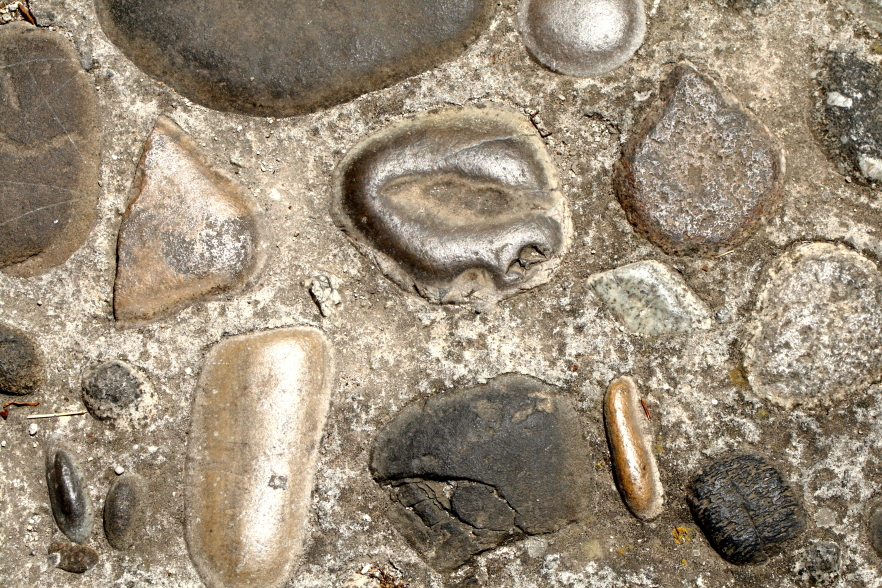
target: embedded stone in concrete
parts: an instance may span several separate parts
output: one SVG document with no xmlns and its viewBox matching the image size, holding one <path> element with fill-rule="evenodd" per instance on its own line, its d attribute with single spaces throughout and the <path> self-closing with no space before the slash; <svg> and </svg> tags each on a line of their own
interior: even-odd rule
<svg viewBox="0 0 882 588">
<path fill-rule="evenodd" d="M 681 275 L 667 265 L 657 261 L 641 261 L 589 276 L 588 282 L 595 292 L 612 311 L 628 331 L 644 336 L 652 336 L 688 333 L 711 328 L 710 310 L 690 289 Z"/>
<path fill-rule="evenodd" d="M 834 584 L 839 577 L 841 566 L 841 548 L 835 543 L 824 541 L 819 541 L 802 551 L 797 557 L 795 568 L 800 579 L 813 586 L 828 586 Z"/>
<path fill-rule="evenodd" d="M 36 343 L 24 332 L 9 325 L 0 323 L 0 394 L 23 395 L 29 394 L 39 389 L 45 381 L 45 371 L 42 353 Z"/>
<path fill-rule="evenodd" d="M 48 551 L 50 558 L 51 565 L 63 570 L 74 573 L 84 573 L 93 567 L 98 563 L 99 559 L 98 553 L 90 547 L 82 545 L 54 542 L 50 544 Z"/>
<path fill-rule="evenodd" d="M 265 257 L 264 230 L 261 211 L 252 197 L 228 175 L 211 167 L 194 143 L 173 121 L 161 115 L 147 141 L 132 189 L 133 194 L 121 224 L 118 240 L 118 262 L 114 293 L 114 310 L 117 320 L 130 323 L 147 321 L 168 315 L 200 299 L 229 292 L 243 284 L 258 271 Z"/>
<path fill-rule="evenodd" d="M 79 64 L 79 57 L 66 36 L 21 22 L 14 22 L 0 27 L 0 107 L 4 113 L 0 117 L 0 268 L 12 275 L 30 277 L 66 261 L 85 241 L 96 220 L 98 168 L 98 129 L 96 97 L 93 84 Z"/>
<path fill-rule="evenodd" d="M 709 77 L 701 73 L 685 61 L 676 67 L 660 88 L 660 97 L 623 148 L 622 159 L 615 165 L 614 182 L 618 197 L 628 219 L 639 233 L 670 254 L 708 256 L 741 243 L 755 230 L 782 190 L 785 161 L 776 141 L 762 123 Z"/>
<path fill-rule="evenodd" d="M 875 263 L 845 246 L 826 243 L 811 243 L 797 246 L 782 255 L 768 270 L 768 277 L 759 294 L 753 318 L 748 325 L 748 337 L 744 347 L 744 365 L 749 383 L 755 392 L 783 406 L 790 407 L 796 404 L 822 402 L 838 399 L 849 393 L 860 393 L 882 375 L 882 279 Z"/>
<path fill-rule="evenodd" d="M 130 473 L 124 473 L 113 481 L 105 499 L 103 513 L 105 535 L 111 546 L 119 550 L 124 550 L 131 546 L 139 533 L 143 530 L 144 512 L 145 484 L 142 478 L 136 474 Z"/>
<path fill-rule="evenodd" d="M 697 477 L 687 498 L 694 518 L 710 542 L 723 558 L 734 564 L 760 563 L 781 551 L 786 541 L 802 533 L 805 527 L 805 514 L 797 495 L 777 470 L 764 459 L 751 455 L 739 455 L 720 459 L 705 468 Z"/>
<path fill-rule="evenodd" d="M 118 419 L 137 420 L 141 417 L 146 418 L 146 414 L 138 414 L 144 400 L 152 400 L 153 392 L 151 384 L 138 369 L 123 361 L 113 360 L 98 365 L 84 378 L 82 386 L 82 395 L 85 406 L 91 414 L 100 420 L 114 420 Z"/>
<path fill-rule="evenodd" d="M 429 398 L 406 407 L 377 435 L 371 460 L 371 472 L 378 483 L 392 485 L 393 506 L 388 516 L 408 542 L 438 570 L 452 570 L 467 562 L 472 556 L 516 537 L 552 532 L 570 522 L 583 518 L 588 512 L 590 490 L 589 451 L 573 406 L 552 387 L 523 375 L 503 375 L 472 389 Z"/>
<path fill-rule="evenodd" d="M 826 69 L 821 76 L 823 89 L 825 93 L 824 110 L 827 138 L 825 144 L 834 160 L 842 162 L 855 176 L 874 181 L 882 181 L 882 110 L 878 107 L 882 93 L 882 67 L 862 60 L 852 54 L 834 52 L 827 56 Z"/>
<path fill-rule="evenodd" d="M 530 52 L 539 62 L 553 70 L 568 75 L 583 77 L 598 76 L 616 69 L 630 59 L 643 42 L 646 30 L 645 10 L 642 0 L 521 0 L 519 11 L 519 26 L 522 38 Z"/>
<path fill-rule="evenodd" d="M 459 55 L 486 25 L 495 3 L 484 0 L 345 0 L 328 4 L 322 0 L 277 1 L 254 3 L 247 8 L 218 0 L 199 2 L 190 0 L 177 4 L 172 11 L 160 0 L 96 0 L 95 9 L 104 32 L 141 70 L 166 83 L 191 100 L 215 109 L 255 115 L 286 116 L 301 114 L 345 102 L 361 94 L 381 88 L 427 70 Z"/>
<path fill-rule="evenodd" d="M 186 506 L 185 519 L 187 545 L 196 569 L 209 588 L 279 587 L 287 581 L 305 538 L 318 448 L 328 410 L 332 376 L 331 346 L 319 330 L 304 327 L 281 329 L 223 339 L 208 353 L 193 403 L 187 459 L 185 491 Z"/>
<path fill-rule="evenodd" d="M 420 115 L 392 125 L 354 147 L 339 167 L 336 185 L 335 219 L 361 250 L 378 264 L 384 273 L 405 290 L 417 292 L 434 303 L 490 303 L 547 281 L 569 245 L 572 231 L 566 202 L 559 191 L 556 171 L 542 142 L 524 116 L 493 108 L 467 107 Z"/>
<path fill-rule="evenodd" d="M 81 471 L 73 456 L 53 441 L 46 450 L 45 459 L 45 474 L 52 513 L 60 530 L 74 542 L 81 543 L 88 538 L 92 528 L 93 516 L 91 504 L 83 483 Z"/>
<path fill-rule="evenodd" d="M 876 552 L 879 557 L 882 557 L 882 505 L 877 504 L 871 511 L 867 523 L 867 531 L 870 544 Z"/>
</svg>

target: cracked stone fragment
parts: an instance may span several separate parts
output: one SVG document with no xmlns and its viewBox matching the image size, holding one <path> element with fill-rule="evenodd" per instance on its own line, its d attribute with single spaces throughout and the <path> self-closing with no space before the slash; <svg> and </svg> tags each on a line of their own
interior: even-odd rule
<svg viewBox="0 0 882 588">
<path fill-rule="evenodd" d="M 679 273 L 663 263 L 656 261 L 641 261 L 591 275 L 587 282 L 628 330 L 643 336 L 652 336 L 690 333 L 697 330 L 705 330 L 711 327 L 710 313 L 703 301 L 696 296 Z"/>
<path fill-rule="evenodd" d="M 103 512 L 105 534 L 110 545 L 116 549 L 123 550 L 131 546 L 136 538 L 137 534 L 143 530 L 144 512 L 145 485 L 143 479 L 136 474 L 125 473 L 114 480 L 106 496 Z"/>
<path fill-rule="evenodd" d="M 94 417 L 100 420 L 126 421 L 135 424 L 144 424 L 150 412 L 151 405 L 156 402 L 152 385 L 138 369 L 123 361 L 113 360 L 99 365 L 83 378 L 82 395 L 85 406 Z"/>
<path fill-rule="evenodd" d="M 388 515 L 400 532 L 436 569 L 450 571 L 467 562 L 472 556 L 516 537 L 553 532 L 566 524 L 583 518 L 588 512 L 590 479 L 587 467 L 589 451 L 573 406 L 552 387 L 523 375 L 503 375 L 472 389 L 438 396 L 407 406 L 376 437 L 370 468 L 377 483 L 392 485 L 393 506 Z"/>
<path fill-rule="evenodd" d="M 51 441 L 45 455 L 45 475 L 52 513 L 60 530 L 74 542 L 82 543 L 89 537 L 93 522 L 93 516 L 91 504 L 83 483 L 81 471 L 71 454 L 61 447 L 55 441 Z"/>
<path fill-rule="evenodd" d="M 523 40 L 530 52 L 539 62 L 553 70 L 568 75 L 583 77 L 598 76 L 616 69 L 630 59 L 643 42 L 646 30 L 645 10 L 642 0 L 521 0 L 519 11 L 519 27 Z"/>
<path fill-rule="evenodd" d="M 762 123 L 709 77 L 700 73 L 689 63 L 677 65 L 660 89 L 660 97 L 623 148 L 623 156 L 615 167 L 614 182 L 619 200 L 629 220 L 638 232 L 669 254 L 708 256 L 741 243 L 755 230 L 782 190 L 785 161 L 776 141 Z"/>
<path fill-rule="evenodd" d="M 0 394 L 23 395 L 29 394 L 39 389 L 45 381 L 45 372 L 43 356 L 38 346 L 26 333 L 9 325 L 0 323 Z"/>
<path fill-rule="evenodd" d="M 264 261 L 265 247 L 262 214 L 256 202 L 240 185 L 224 173 L 210 166 L 193 141 L 172 120 L 161 116 L 148 139 L 133 186 L 131 199 L 121 225 L 118 240 L 118 262 L 114 293 L 114 309 L 117 320 L 128 323 L 152 320 L 172 313 L 200 299 L 228 292 L 242 285 L 256 274 Z"/>
<path fill-rule="evenodd" d="M 786 541 L 802 533 L 805 527 L 805 514 L 796 494 L 775 468 L 763 459 L 752 455 L 740 455 L 717 460 L 702 471 L 694 481 L 688 500 L 693 516 L 710 542 L 722 557 L 733 564 L 761 563 L 781 551 Z"/>
<path fill-rule="evenodd" d="M 542 142 L 524 116 L 492 108 L 469 107 L 448 109 L 403 120 L 366 139 L 351 150 L 338 169 L 335 209 L 335 220 L 365 254 L 376 262 L 385 274 L 405 290 L 417 292 L 432 302 L 492 304 L 500 299 L 546 282 L 569 246 L 572 230 L 566 201 L 558 189 L 557 173 Z"/>
<path fill-rule="evenodd" d="M 68 39 L 64 35 L 20 22 L 14 22 L 0 27 L 0 189 L 0 268 L 12 275 L 30 277 L 66 261 L 85 241 L 95 222 L 98 191 L 98 127 L 96 98 L 93 84 L 79 64 L 79 57 Z"/>
<path fill-rule="evenodd" d="M 209 588 L 278 587 L 285 583 L 299 554 L 305 534 L 318 448 L 328 410 L 333 367 L 330 345 L 320 331 L 307 327 L 293 327 L 222 339 L 208 354 L 194 400 L 188 449 L 185 488 L 186 541 L 195 567 Z M 243 418 L 242 408 L 247 407 L 247 417 Z"/>
<path fill-rule="evenodd" d="M 344 0 L 329 2 L 322 0 L 269 0 L 244 6 L 219 0 L 181 0 L 172 10 L 161 0 L 95 0 L 95 10 L 105 34 L 139 67 L 193 101 L 214 109 L 255 115 L 292 116 L 339 104 L 432 68 L 457 56 L 485 27 L 495 3 L 485 0 Z"/>
<path fill-rule="evenodd" d="M 843 246 L 826 243 L 811 243 L 798 246 L 783 254 L 768 271 L 768 277 L 758 297 L 753 319 L 748 325 L 749 336 L 744 347 L 744 365 L 751 388 L 760 395 L 789 408 L 796 404 L 822 402 L 838 399 L 849 393 L 860 393 L 882 376 L 882 278 L 874 262 Z"/>
<path fill-rule="evenodd" d="M 841 163 L 857 177 L 874 181 L 882 181 L 882 107 L 879 102 L 882 97 L 882 67 L 861 60 L 852 54 L 831 53 L 827 56 L 826 68 L 821 77 L 825 97 L 823 110 L 826 133 L 825 145 L 831 157 Z"/>
<path fill-rule="evenodd" d="M 54 542 L 50 544 L 48 551 L 51 565 L 60 569 L 73 573 L 83 574 L 97 564 L 99 559 L 98 553 L 90 547 L 82 545 Z"/>
</svg>

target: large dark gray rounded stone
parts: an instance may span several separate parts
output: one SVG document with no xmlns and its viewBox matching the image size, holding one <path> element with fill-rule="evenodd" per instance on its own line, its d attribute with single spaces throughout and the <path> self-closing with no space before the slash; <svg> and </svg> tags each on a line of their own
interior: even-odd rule
<svg viewBox="0 0 882 588">
<path fill-rule="evenodd" d="M 193 101 L 218 110 L 270 116 L 290 116 L 337 104 L 429 69 L 461 52 L 486 24 L 493 4 L 486 0 L 267 0 L 256 2 L 229 2 L 221 0 L 95 0 L 96 11 L 105 33 L 139 67 Z"/>
<path fill-rule="evenodd" d="M 42 353 L 36 343 L 25 333 L 8 325 L 0 323 L 0 393 L 19 395 L 29 394 L 37 390 L 45 381 L 45 371 L 43 365 Z"/>
</svg>

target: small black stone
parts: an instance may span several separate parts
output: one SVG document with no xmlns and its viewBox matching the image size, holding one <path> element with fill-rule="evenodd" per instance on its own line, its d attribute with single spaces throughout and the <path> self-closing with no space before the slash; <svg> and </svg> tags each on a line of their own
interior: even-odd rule
<svg viewBox="0 0 882 588">
<path fill-rule="evenodd" d="M 48 552 L 50 556 L 54 555 L 58 558 L 54 563 L 54 567 L 73 573 L 83 573 L 95 566 L 99 558 L 98 553 L 93 549 L 89 547 L 81 545 L 54 542 L 50 544 Z"/>
<path fill-rule="evenodd" d="M 700 526 L 710 542 L 723 558 L 734 564 L 760 563 L 781 551 L 783 542 L 801 533 L 805 527 L 805 513 L 796 495 L 777 470 L 764 459 L 751 455 L 739 455 L 718 460 L 707 467 L 695 479 L 692 492 L 688 499 L 696 523 Z"/>
<path fill-rule="evenodd" d="M 10 326 L 0 323 L 0 392 L 5 394 L 20 395 L 30 394 L 38 389 L 45 381 L 45 372 L 43 366 L 42 354 L 37 346 L 26 333 Z"/>
<path fill-rule="evenodd" d="M 116 479 L 109 489 L 104 505 L 104 526 L 105 534 L 110 545 L 119 550 L 126 549 L 133 543 L 137 533 L 142 525 L 143 515 L 144 484 L 140 476 L 130 473 L 126 473 Z"/>
<path fill-rule="evenodd" d="M 45 461 L 46 479 L 52 512 L 59 529 L 73 541 L 77 543 L 82 543 L 87 539 L 91 531 L 93 521 L 90 502 L 84 489 L 79 468 L 70 454 L 59 446 L 50 446 L 46 453 Z"/>
<path fill-rule="evenodd" d="M 82 396 L 85 405 L 92 415 L 101 420 L 114 419 L 125 413 L 139 401 L 146 392 L 147 383 L 145 378 L 132 366 L 124 362 L 115 360 L 101 364 L 84 379 Z"/>
<path fill-rule="evenodd" d="M 882 558 L 882 504 L 881 504 L 874 507 L 869 517 L 867 530 L 870 543 L 878 555 Z"/>
</svg>

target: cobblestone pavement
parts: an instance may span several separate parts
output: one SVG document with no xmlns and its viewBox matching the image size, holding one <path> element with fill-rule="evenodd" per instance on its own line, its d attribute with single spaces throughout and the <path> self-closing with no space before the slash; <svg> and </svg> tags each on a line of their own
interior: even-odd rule
<svg viewBox="0 0 882 588">
<path fill-rule="evenodd" d="M 0 492 L 0 587 L 467 587 L 882 586 L 882 200 L 882 10 L 876 0 L 549 0 L 160 2 L 153 0 L 0 0 Z"/>
</svg>

